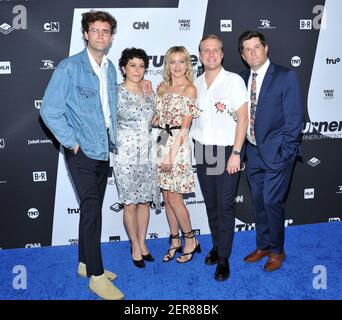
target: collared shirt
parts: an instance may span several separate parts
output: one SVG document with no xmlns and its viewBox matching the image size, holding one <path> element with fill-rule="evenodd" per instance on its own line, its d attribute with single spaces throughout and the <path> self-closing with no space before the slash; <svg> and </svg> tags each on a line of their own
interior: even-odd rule
<svg viewBox="0 0 342 320">
<path fill-rule="evenodd" d="M 250 99 L 251 91 L 252 73 L 257 73 L 256 82 L 256 105 L 258 104 L 258 100 L 260 91 L 265 75 L 270 64 L 270 63 L 269 59 L 267 59 L 263 66 L 260 67 L 256 72 L 251 69 L 250 76 L 248 82 L 248 98 L 249 96 L 248 103 L 248 118 L 250 119 L 250 113 L 251 103 Z M 251 139 L 250 134 L 250 121 L 248 123 L 247 134 L 247 138 L 249 142 L 255 145 L 257 144 Z M 256 108 L 258 107 L 257 105 Z"/>
<path fill-rule="evenodd" d="M 88 49 L 87 50 L 88 56 L 93 69 L 96 75 L 98 76 L 100 84 L 100 97 L 104 116 L 106 125 L 106 129 L 111 127 L 110 122 L 110 111 L 108 101 L 107 77 L 108 69 L 108 60 L 105 55 L 103 57 L 100 65 L 97 63 L 90 53 Z"/>
<path fill-rule="evenodd" d="M 193 119 L 190 134 L 192 138 L 205 145 L 211 145 L 230 146 L 234 144 L 237 120 L 236 111 L 241 105 L 248 101 L 246 86 L 243 80 L 238 74 L 227 71 L 222 67 L 219 73 L 208 89 L 205 77 L 205 73 L 196 79 L 195 83 L 197 90 L 198 100 L 198 104 L 200 111 L 200 117 Z"/>
</svg>

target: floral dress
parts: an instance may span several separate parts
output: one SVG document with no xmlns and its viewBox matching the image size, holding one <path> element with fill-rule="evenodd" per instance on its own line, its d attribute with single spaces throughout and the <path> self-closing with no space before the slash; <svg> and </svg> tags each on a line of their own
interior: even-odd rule
<svg viewBox="0 0 342 320">
<path fill-rule="evenodd" d="M 150 96 L 151 97 L 135 95 L 130 92 L 121 84 L 118 89 L 117 124 L 117 147 L 114 153 L 114 163 L 113 168 L 118 192 L 119 202 L 125 204 L 136 204 L 156 201 L 157 194 L 156 173 L 156 167 L 153 167 L 151 147 L 152 147 L 151 122 L 154 112 L 154 95 Z"/>
<path fill-rule="evenodd" d="M 189 138 L 187 137 L 179 148 L 171 171 L 169 172 L 161 172 L 160 169 L 161 164 L 170 151 L 180 129 L 173 129 L 169 135 L 165 144 L 159 142 L 157 148 L 158 170 L 157 179 L 159 187 L 172 192 L 183 193 L 193 193 L 195 190 L 194 176 L 192 167 L 191 148 Z M 183 116 L 191 115 L 194 117 L 198 117 L 197 99 L 187 97 L 172 93 L 166 93 L 161 97 L 157 96 L 156 103 L 156 111 L 159 118 L 159 127 L 163 128 L 170 127 L 177 127 L 182 125 L 182 120 Z M 162 136 L 165 131 L 166 130 L 160 129 L 159 135 Z"/>
</svg>

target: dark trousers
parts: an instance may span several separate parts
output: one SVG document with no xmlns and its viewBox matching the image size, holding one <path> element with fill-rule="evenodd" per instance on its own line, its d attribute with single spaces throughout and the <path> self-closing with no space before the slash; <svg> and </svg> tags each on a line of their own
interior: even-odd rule
<svg viewBox="0 0 342 320">
<path fill-rule="evenodd" d="M 76 156 L 72 150 L 64 148 L 66 161 L 80 202 L 79 240 L 79 262 L 85 263 L 87 268 L 87 276 L 93 275 L 97 276 L 104 273 L 101 251 L 102 206 L 107 182 L 109 163 L 108 161 L 101 161 L 88 158 L 79 147 Z"/>
<path fill-rule="evenodd" d="M 195 155 L 198 179 L 200 184 L 201 190 L 205 203 L 212 239 L 213 247 L 217 249 L 219 256 L 225 258 L 229 258 L 232 250 L 232 246 L 235 229 L 235 198 L 239 177 L 239 173 L 231 175 L 226 171 L 226 166 L 232 150 L 232 146 L 213 146 L 203 145 L 195 140 Z"/>
<path fill-rule="evenodd" d="M 268 249 L 277 254 L 281 253 L 284 248 L 285 219 L 284 202 L 288 189 L 293 168 L 294 162 L 292 159 L 284 169 L 277 171 L 272 170 L 268 168 L 262 159 L 256 146 L 248 143 L 247 148 L 248 167 L 247 174 L 251 190 L 253 213 L 256 224 L 256 243 L 257 249 L 264 250 Z"/>
</svg>

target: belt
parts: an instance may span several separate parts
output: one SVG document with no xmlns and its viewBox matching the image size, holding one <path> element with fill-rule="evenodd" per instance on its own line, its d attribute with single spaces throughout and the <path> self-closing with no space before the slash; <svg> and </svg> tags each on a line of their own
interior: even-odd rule
<svg viewBox="0 0 342 320">
<path fill-rule="evenodd" d="M 173 136 L 172 134 L 172 130 L 179 129 L 181 129 L 181 126 L 169 126 L 169 124 L 166 124 L 164 129 L 163 127 L 162 127 L 158 125 L 158 128 L 164 130 L 171 136 Z"/>
</svg>

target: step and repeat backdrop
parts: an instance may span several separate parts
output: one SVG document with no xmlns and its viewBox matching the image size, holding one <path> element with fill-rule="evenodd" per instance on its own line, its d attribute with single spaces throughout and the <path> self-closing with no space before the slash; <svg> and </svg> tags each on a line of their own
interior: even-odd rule
<svg viewBox="0 0 342 320">
<path fill-rule="evenodd" d="M 270 59 L 296 71 L 300 78 L 305 109 L 305 121 L 302 132 L 303 159 L 296 164 L 286 204 L 286 226 L 324 222 L 333 222 L 342 220 L 342 87 L 339 78 L 342 73 L 342 46 L 339 35 L 342 25 L 338 14 L 342 11 L 342 2 L 338 0 L 290 0 L 282 1 L 262 0 L 258 1 L 248 0 L 160 0 L 156 1 L 110 0 L 106 1 L 48 0 L 0 0 L 0 248 L 32 247 L 77 244 L 78 223 L 80 210 L 59 145 L 39 118 L 39 111 L 44 91 L 54 70 L 63 58 L 81 51 L 84 47 L 80 22 L 82 13 L 91 9 L 102 9 L 111 13 L 118 20 L 118 27 L 108 56 L 116 66 L 123 49 L 134 46 L 145 49 L 151 60 L 145 78 L 151 80 L 155 89 L 162 78 L 164 55 L 168 48 L 175 45 L 184 45 L 190 52 L 195 73 L 200 74 L 202 70 L 198 52 L 198 44 L 204 33 L 215 33 L 223 39 L 225 52 L 224 69 L 238 73 L 246 68 L 238 53 L 237 43 L 239 35 L 246 30 L 257 30 L 263 32 L 268 42 Z M 128 240 L 122 222 L 123 206 L 118 202 L 114 177 L 109 177 L 103 208 L 102 242 Z M 245 171 L 242 171 L 236 198 L 236 232 L 247 231 L 255 228 L 251 211 L 250 196 Z M 196 180 L 196 194 L 185 199 L 194 227 L 199 234 L 208 234 L 209 230 L 202 194 Z M 164 208 L 158 214 L 152 209 L 147 238 L 155 239 L 168 236 L 168 227 Z"/>
</svg>

